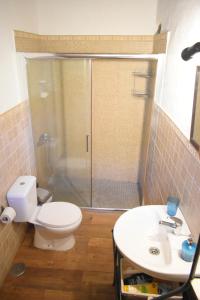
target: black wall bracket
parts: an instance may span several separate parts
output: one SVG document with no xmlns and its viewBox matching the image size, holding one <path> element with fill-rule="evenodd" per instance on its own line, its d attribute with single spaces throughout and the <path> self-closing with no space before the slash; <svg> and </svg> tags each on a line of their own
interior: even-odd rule
<svg viewBox="0 0 200 300">
<path fill-rule="evenodd" d="M 200 42 L 197 42 L 197 43 L 190 47 L 185 48 L 182 52 L 181 55 L 182 59 L 186 61 L 192 58 L 192 57 L 195 53 L 200 52 Z"/>
</svg>

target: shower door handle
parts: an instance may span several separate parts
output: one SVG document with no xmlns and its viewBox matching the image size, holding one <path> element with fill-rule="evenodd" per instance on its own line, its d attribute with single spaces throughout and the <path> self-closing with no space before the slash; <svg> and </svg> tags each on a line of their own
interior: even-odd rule
<svg viewBox="0 0 200 300">
<path fill-rule="evenodd" d="M 86 152 L 89 152 L 89 135 L 86 135 Z"/>
</svg>

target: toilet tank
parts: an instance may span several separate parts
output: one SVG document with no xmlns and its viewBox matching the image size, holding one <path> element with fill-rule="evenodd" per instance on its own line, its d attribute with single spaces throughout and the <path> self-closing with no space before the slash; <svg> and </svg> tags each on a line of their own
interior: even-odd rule
<svg viewBox="0 0 200 300">
<path fill-rule="evenodd" d="M 7 198 L 9 206 L 13 208 L 16 212 L 16 216 L 14 220 L 16 222 L 28 222 L 34 211 L 37 206 L 36 177 L 32 176 L 20 176 L 10 188 L 7 194 Z"/>
</svg>

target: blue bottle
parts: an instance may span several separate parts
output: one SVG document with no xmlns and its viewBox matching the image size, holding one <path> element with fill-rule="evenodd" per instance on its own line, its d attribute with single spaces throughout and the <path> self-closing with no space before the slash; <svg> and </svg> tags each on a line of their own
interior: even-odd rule
<svg viewBox="0 0 200 300">
<path fill-rule="evenodd" d="M 193 260 L 196 249 L 196 242 L 195 244 L 191 238 L 190 238 L 187 240 L 183 241 L 182 245 L 181 254 L 181 258 L 186 261 L 188 262 L 192 262 Z"/>
</svg>

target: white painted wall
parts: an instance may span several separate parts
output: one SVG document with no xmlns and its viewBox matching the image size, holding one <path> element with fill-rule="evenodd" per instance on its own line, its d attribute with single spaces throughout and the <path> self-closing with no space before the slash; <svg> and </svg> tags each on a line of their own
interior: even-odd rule
<svg viewBox="0 0 200 300">
<path fill-rule="evenodd" d="M 4 112 L 16 105 L 20 100 L 25 100 L 21 94 L 21 90 L 19 84 L 19 78 L 17 68 L 16 56 L 13 29 L 17 29 L 32 32 L 38 32 L 37 28 L 36 7 L 34 0 L 0 0 L 0 113 Z"/>
<path fill-rule="evenodd" d="M 45 34 L 90 35 L 122 35 L 153 34 L 157 28 L 156 22 L 157 0 L 56 0 L 37 0 L 38 6 L 38 19 L 39 31 L 41 34 Z"/>
<path fill-rule="evenodd" d="M 13 29 L 15 29 L 44 34 L 124 34 L 151 34 L 155 32 L 156 28 L 156 18 L 157 0 L 108 0 L 83 0 L 16 0 L 0 0 L 0 35 L 1 39 L 0 48 L 0 114 L 6 111 L 27 98 L 26 83 L 21 83 L 25 78 L 25 69 L 23 56 L 18 55 L 16 59 Z"/>
<path fill-rule="evenodd" d="M 166 67 L 164 76 L 162 94 L 159 100 L 159 104 L 175 123 L 184 134 L 185 136 L 189 138 L 190 134 L 192 110 L 193 104 L 194 87 L 196 71 L 196 66 L 200 64 L 200 54 L 195 54 L 193 58 L 186 62 L 181 58 L 181 53 L 184 48 L 191 46 L 197 42 L 200 42 L 200 0 L 159 0 L 158 5 L 157 22 L 162 24 L 163 29 L 171 32 L 170 35 L 166 60 Z"/>
</svg>

